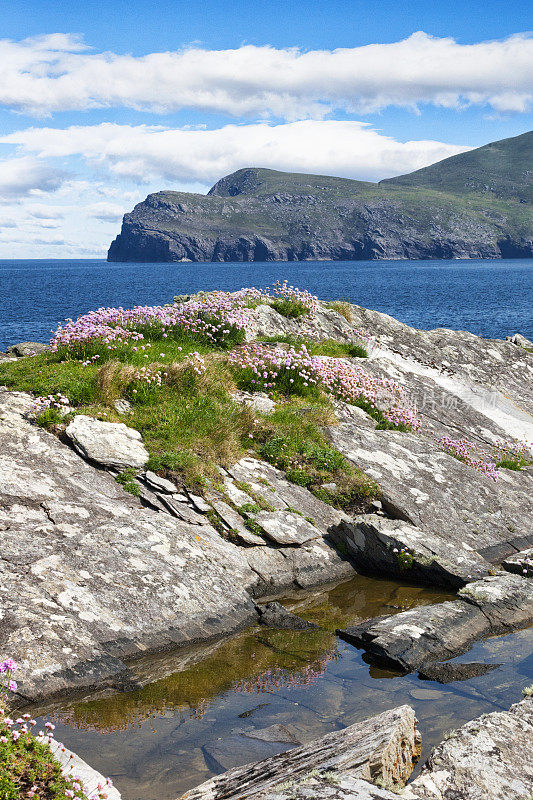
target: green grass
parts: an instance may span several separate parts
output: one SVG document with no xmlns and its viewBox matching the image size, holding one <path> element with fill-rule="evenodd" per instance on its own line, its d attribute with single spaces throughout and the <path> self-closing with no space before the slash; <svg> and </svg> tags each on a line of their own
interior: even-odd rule
<svg viewBox="0 0 533 800">
<path fill-rule="evenodd" d="M 140 496 L 140 487 L 135 478 L 137 472 L 134 468 L 130 468 L 123 471 L 116 476 L 115 480 L 122 485 L 125 491 L 135 496 Z"/>
<path fill-rule="evenodd" d="M 258 456 L 287 472 L 288 479 L 308 488 L 327 502 L 342 508 L 353 508 L 380 494 L 376 485 L 356 469 L 326 441 L 323 427 L 336 421 L 331 403 L 319 387 L 290 384 L 280 373 L 277 387 L 280 400 L 273 414 L 255 416 L 251 408 L 234 402 L 235 377 L 220 348 L 194 343 L 194 350 L 204 354 L 206 370 L 198 375 L 186 359 L 193 345 L 180 341 L 144 341 L 145 350 L 133 351 L 129 345 L 112 352 L 100 346 L 101 359 L 87 367 L 61 354 L 49 353 L 0 365 L 0 384 L 39 395 L 62 394 L 69 399 L 71 413 L 62 417 L 53 409 L 42 412 L 36 422 L 59 434 L 75 413 L 85 413 L 110 422 L 123 421 L 141 433 L 150 457 L 147 467 L 173 480 L 178 487 L 195 487 L 198 491 L 219 481 L 217 466 L 230 466 L 252 448 Z M 345 354 L 349 345 L 327 341 L 310 345 L 323 352 Z M 124 471 L 117 479 L 131 494 L 138 494 L 139 488 L 131 471 Z M 258 509 L 271 511 L 275 508 L 256 493 L 245 487 Z M 131 411 L 126 416 L 117 414 L 114 404 L 119 397 L 131 401 Z M 338 492 L 322 490 L 320 484 L 333 481 L 338 484 Z M 156 379 L 147 381 L 138 375 L 141 368 Z M 159 384 L 157 374 L 164 376 Z M 245 385 L 241 376 L 239 387 Z"/>
<path fill-rule="evenodd" d="M 284 343 L 295 348 L 297 350 L 304 346 L 309 354 L 314 356 L 318 355 L 342 358 L 343 357 L 352 357 L 367 358 L 368 354 L 364 347 L 360 344 L 356 342 L 342 342 L 328 339 L 317 341 L 291 335 L 284 336 L 260 337 L 259 340 L 266 343 Z"/>
<path fill-rule="evenodd" d="M 318 498 L 331 505 L 348 510 L 364 509 L 371 500 L 380 496 L 380 490 L 377 484 L 352 465 L 341 453 L 329 445 L 324 434 L 324 427 L 335 420 L 330 404 L 326 400 L 307 406 L 294 400 L 278 407 L 270 414 L 264 417 L 262 427 L 253 434 L 257 455 L 285 472 L 287 479 L 312 491 Z M 321 483 L 337 483 L 337 489 L 333 491 L 322 488 Z"/>
<path fill-rule="evenodd" d="M 287 318 L 299 318 L 303 316 L 309 315 L 310 311 L 302 302 L 296 300 L 280 299 L 274 299 L 270 301 L 271 307 L 275 309 L 280 314 Z"/>
</svg>

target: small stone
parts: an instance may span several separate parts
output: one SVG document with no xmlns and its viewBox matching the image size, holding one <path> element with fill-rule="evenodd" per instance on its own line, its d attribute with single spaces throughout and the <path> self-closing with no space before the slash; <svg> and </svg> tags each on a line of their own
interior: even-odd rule
<svg viewBox="0 0 533 800">
<path fill-rule="evenodd" d="M 86 415 L 76 415 L 66 429 L 66 434 L 71 441 L 75 449 L 84 457 L 104 466 L 122 469 L 130 468 L 139 469 L 148 461 L 149 455 L 142 442 L 141 434 L 123 423 L 112 423 L 98 420 Z"/>
<path fill-rule="evenodd" d="M 127 414 L 131 413 L 132 407 L 130 402 L 125 399 L 121 398 L 115 400 L 113 405 L 118 414 Z"/>
<path fill-rule="evenodd" d="M 333 492 L 337 490 L 337 484 L 334 482 L 329 482 L 331 483 L 327 483 L 321 484 L 321 488 L 325 489 L 325 490 Z"/>
<path fill-rule="evenodd" d="M 235 401 L 248 406 L 261 413 L 271 413 L 275 407 L 275 403 L 266 393 L 262 392 L 251 393 L 240 391 L 234 395 Z"/>
<path fill-rule="evenodd" d="M 377 511 L 382 511 L 383 507 L 382 502 L 378 500 L 373 500 L 370 504 L 371 508 Z"/>
<path fill-rule="evenodd" d="M 147 471 L 145 475 L 145 479 L 150 486 L 155 489 L 169 494 L 174 494 L 177 492 L 177 488 L 174 483 L 166 479 L 159 476 L 155 473 L 151 471 Z"/>
</svg>

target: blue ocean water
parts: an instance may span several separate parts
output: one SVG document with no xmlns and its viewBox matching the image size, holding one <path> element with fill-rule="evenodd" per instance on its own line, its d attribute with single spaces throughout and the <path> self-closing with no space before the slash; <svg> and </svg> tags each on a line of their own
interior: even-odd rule
<svg viewBox="0 0 533 800">
<path fill-rule="evenodd" d="M 502 338 L 517 331 L 533 339 L 533 260 L 373 261 L 230 263 L 136 263 L 110 264 L 102 260 L 0 260 L 0 351 L 9 345 L 25 340 L 48 341 L 52 330 L 67 317 L 75 317 L 102 306 L 170 303 L 174 295 L 205 289 L 235 290 L 245 286 L 264 287 L 279 279 L 309 290 L 323 299 L 344 299 L 363 306 L 385 312 L 410 325 L 426 329 L 441 327 L 466 330 L 490 338 Z"/>
</svg>

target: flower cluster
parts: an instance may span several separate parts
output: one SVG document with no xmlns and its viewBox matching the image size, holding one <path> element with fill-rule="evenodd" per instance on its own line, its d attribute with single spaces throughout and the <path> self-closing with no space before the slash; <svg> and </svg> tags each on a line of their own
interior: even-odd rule
<svg viewBox="0 0 533 800">
<path fill-rule="evenodd" d="M 0 768 L 4 754 L 9 764 L 9 752 L 15 753 L 18 759 L 22 759 L 26 749 L 30 749 L 34 754 L 34 742 L 50 747 L 55 743 L 56 748 L 66 754 L 66 748 L 61 742 L 54 742 L 54 735 L 55 725 L 47 721 L 44 726 L 45 730 L 40 730 L 36 734 L 32 730 L 38 723 L 28 712 L 14 719 L 7 715 L 5 709 L 0 705 Z M 77 775 L 72 774 L 74 768 L 72 764 L 67 774 L 63 769 L 64 785 L 64 795 L 54 794 L 54 797 L 64 796 L 65 800 L 76 798 L 80 800 L 107 800 L 106 786 L 112 786 L 111 778 L 106 780 L 105 785 L 100 783 L 92 789 L 83 783 L 81 778 Z M 5 690 L 17 691 L 17 683 L 12 679 L 12 675 L 19 668 L 13 659 L 9 658 L 0 663 L 0 700 L 6 700 Z M 32 764 L 31 777 L 31 782 L 24 787 L 25 791 L 20 797 L 41 798 L 43 787 L 42 780 L 38 777 L 36 768 Z M 70 760 L 75 757 L 71 753 Z"/>
<path fill-rule="evenodd" d="M 328 357 L 311 356 L 303 345 L 298 351 L 292 347 L 286 351 L 258 343 L 253 343 L 231 353 L 229 359 L 236 370 L 241 388 L 253 391 L 261 391 L 271 394 L 275 390 L 288 394 L 309 395 L 319 384 L 330 396 L 351 404 L 365 404 L 370 410 L 379 411 L 385 420 L 395 426 L 404 426 L 416 431 L 421 426 L 415 412 L 410 406 L 402 386 L 391 379 L 371 376 L 359 365 L 344 359 Z"/>
<path fill-rule="evenodd" d="M 31 409 L 33 413 L 38 414 L 49 409 L 53 409 L 59 411 L 63 410 L 64 411 L 68 409 L 69 401 L 67 397 L 60 393 L 54 394 L 56 395 L 51 394 L 47 396 L 39 396 L 35 398 L 32 404 Z"/>
<path fill-rule="evenodd" d="M 310 293 L 306 290 L 303 291 L 298 288 L 288 284 L 288 280 L 284 280 L 283 284 L 277 281 L 270 287 L 264 290 L 263 294 L 266 299 L 271 299 L 275 301 L 284 301 L 294 303 L 300 305 L 309 312 L 317 311 L 318 307 L 318 298 Z"/>
<path fill-rule="evenodd" d="M 477 444 L 465 439 L 461 439 L 455 440 L 447 436 L 437 439 L 437 442 L 445 452 L 463 462 L 470 467 L 483 474 L 495 481 L 499 479 L 495 461 L 488 460 L 491 456 L 481 449 Z"/>
<path fill-rule="evenodd" d="M 514 469 L 518 469 L 533 464 L 533 443 L 529 443 L 525 441 L 521 441 L 507 441 L 499 443 L 494 446 L 494 457 L 498 465 Z"/>
</svg>

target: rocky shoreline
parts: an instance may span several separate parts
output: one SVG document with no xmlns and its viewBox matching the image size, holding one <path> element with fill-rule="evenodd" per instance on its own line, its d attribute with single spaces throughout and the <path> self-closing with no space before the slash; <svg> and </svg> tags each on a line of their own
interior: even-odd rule
<svg viewBox="0 0 533 800">
<path fill-rule="evenodd" d="M 438 443 L 444 435 L 488 447 L 509 439 L 533 440 L 533 355 L 528 341 L 483 340 L 468 333 L 445 330 L 418 331 L 382 314 L 351 305 L 349 319 L 325 304 L 301 319 L 288 319 L 266 304 L 253 309 L 249 338 L 313 337 L 347 342 L 357 334 L 372 337 L 365 369 L 372 375 L 400 380 L 425 421 L 418 433 L 376 429 L 375 421 L 361 408 L 338 402 L 336 423 L 327 426 L 327 437 L 341 454 L 380 485 L 381 497 L 362 513 L 352 514 L 331 507 L 277 468 L 251 454 L 220 470 L 220 483 L 199 495 L 144 467 L 148 457 L 140 435 L 128 426 L 128 404 L 121 406 L 122 423 L 99 421 L 79 413 L 58 436 L 32 423 L 32 395 L 0 389 L 0 602 L 0 653 L 20 662 L 18 701 L 22 704 L 108 687 L 119 690 L 140 685 L 130 667 L 138 658 L 228 636 L 258 621 L 277 627 L 299 623 L 256 604 L 291 589 L 316 586 L 360 573 L 393 577 L 457 592 L 457 600 L 414 609 L 339 631 L 341 637 L 367 651 L 369 657 L 403 671 L 432 669 L 484 637 L 525 627 L 533 623 L 533 586 L 529 561 L 533 544 L 533 467 L 500 470 L 496 482 L 445 451 Z M 374 795 L 359 784 L 368 777 L 349 775 L 327 785 L 320 774 L 290 797 L 389 797 L 387 786 Z M 411 784 L 409 798 L 448 800 L 447 788 L 428 774 L 431 769 L 443 771 L 453 745 L 445 742 L 425 772 Z M 525 700 L 504 716 L 511 737 L 520 724 L 531 737 L 531 702 Z M 114 477 L 124 468 L 133 469 L 137 496 L 125 493 Z M 234 398 L 268 413 L 270 398 L 242 393 Z M 3 358 L 27 358 L 32 342 Z M 486 794 L 486 798 L 511 798 L 503 776 L 502 795 Z M 466 789 L 457 798 L 479 797 Z M 260 797 L 286 797 L 269 791 Z"/>
</svg>

